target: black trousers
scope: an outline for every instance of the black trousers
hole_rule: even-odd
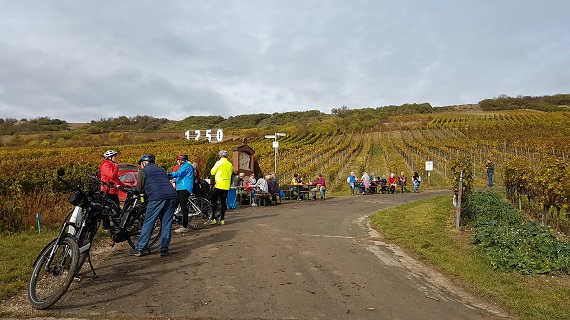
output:
[[[211,201],[213,209],[213,215],[214,217],[217,209],[217,202],[219,199],[221,203],[220,214],[220,220],[224,220],[226,209],[227,211],[227,199],[228,191],[230,190],[224,190],[216,188],[212,189]]]
[[[175,208],[179,205],[180,205],[182,216],[182,226],[185,228],[189,227],[188,226],[188,199],[190,194],[188,190],[177,190],[176,193],[177,193],[177,197],[176,201]]]

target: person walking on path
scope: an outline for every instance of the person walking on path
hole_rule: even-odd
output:
[[[488,159],[486,165],[487,174],[488,180],[488,186],[491,187],[493,186],[493,178],[495,167],[494,163],[490,160],[492,159]]]
[[[221,225],[225,223],[224,219],[227,208],[227,198],[228,192],[231,186],[231,182],[233,171],[233,165],[228,160],[228,151],[222,150],[218,152],[219,159],[212,168],[210,173],[215,177],[215,184],[212,193],[211,199],[213,208],[212,217],[215,217],[216,205],[218,200],[221,200],[220,216],[219,221],[212,219],[209,223],[217,223]]]
[[[188,154],[179,154],[176,158],[178,170],[168,173],[169,178],[173,178],[176,188],[177,199],[175,208],[179,206],[182,214],[182,226],[174,231],[178,233],[184,233],[190,231],[188,227],[188,199],[193,190],[194,182],[194,168],[188,161]]]
[[[148,243],[153,229],[157,219],[161,218],[161,234],[159,250],[161,256],[167,256],[169,247],[171,240],[171,232],[174,212],[177,195],[164,169],[155,164],[155,156],[152,154],[144,154],[138,162],[141,167],[138,174],[136,189],[140,194],[144,193],[146,198],[147,204],[144,222],[140,232],[140,236],[134,249],[129,252],[130,255],[140,257],[146,252],[150,253],[150,249]]]

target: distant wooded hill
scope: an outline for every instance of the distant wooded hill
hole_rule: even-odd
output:
[[[164,130],[179,130],[213,128],[236,129],[279,127],[290,124],[303,124],[307,126],[316,122],[329,121],[331,131],[363,130],[378,125],[379,121],[385,120],[391,116],[433,113],[454,110],[462,110],[461,106],[451,106],[434,108],[428,103],[414,104],[395,106],[388,106],[372,108],[351,109],[345,106],[331,109],[331,115],[316,110],[267,114],[266,113],[231,116],[227,118],[220,116],[191,116],[179,121],[175,121],[164,118],[157,118],[150,116],[121,117],[101,119],[84,125],[73,125],[63,120],[44,117],[29,120],[23,119],[0,118],[0,135],[12,135],[18,133],[45,131],[80,130],[85,133],[91,133],[95,134],[116,131],[139,131],[152,132]],[[533,97],[529,96],[509,97],[504,95],[491,99],[482,100],[476,105],[472,105],[484,111],[492,111],[522,109],[533,109],[547,112],[556,111],[568,111],[570,104],[570,94],[555,94],[557,95]]]

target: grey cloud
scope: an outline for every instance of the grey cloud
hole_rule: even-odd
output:
[[[511,95],[539,95],[563,93],[568,82],[570,22],[565,16],[570,6],[566,1],[550,1],[537,4],[533,1],[376,1],[369,0],[343,1],[171,1],[160,3],[149,1],[48,2],[42,1],[0,1],[3,9],[0,13],[0,117],[27,118],[46,116],[72,121],[86,121],[119,116],[149,115],[179,120],[190,115],[221,115],[225,117],[236,114],[314,109],[329,112],[331,108],[345,105],[354,108],[429,101],[434,105],[472,103],[504,93]]]

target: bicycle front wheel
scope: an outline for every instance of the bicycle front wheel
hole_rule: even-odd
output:
[[[131,248],[135,249],[136,244],[140,236],[140,231],[144,222],[144,215],[140,216],[133,216],[127,231],[127,241],[131,247]],[[152,229],[148,244],[149,248],[153,246],[160,238],[161,234],[161,219],[157,219]]]
[[[212,207],[211,203],[207,199],[200,197],[190,197],[188,201],[188,212],[189,210],[188,226],[192,229],[196,230],[201,229],[205,227],[209,224],[210,219],[212,215]]]
[[[28,298],[34,308],[39,309],[46,309],[58,301],[70,286],[76,273],[80,254],[78,245],[75,240],[68,236],[59,241],[56,239],[49,243],[42,251],[36,260],[29,284],[28,289]],[[49,259],[53,251],[53,256],[51,260]]]

